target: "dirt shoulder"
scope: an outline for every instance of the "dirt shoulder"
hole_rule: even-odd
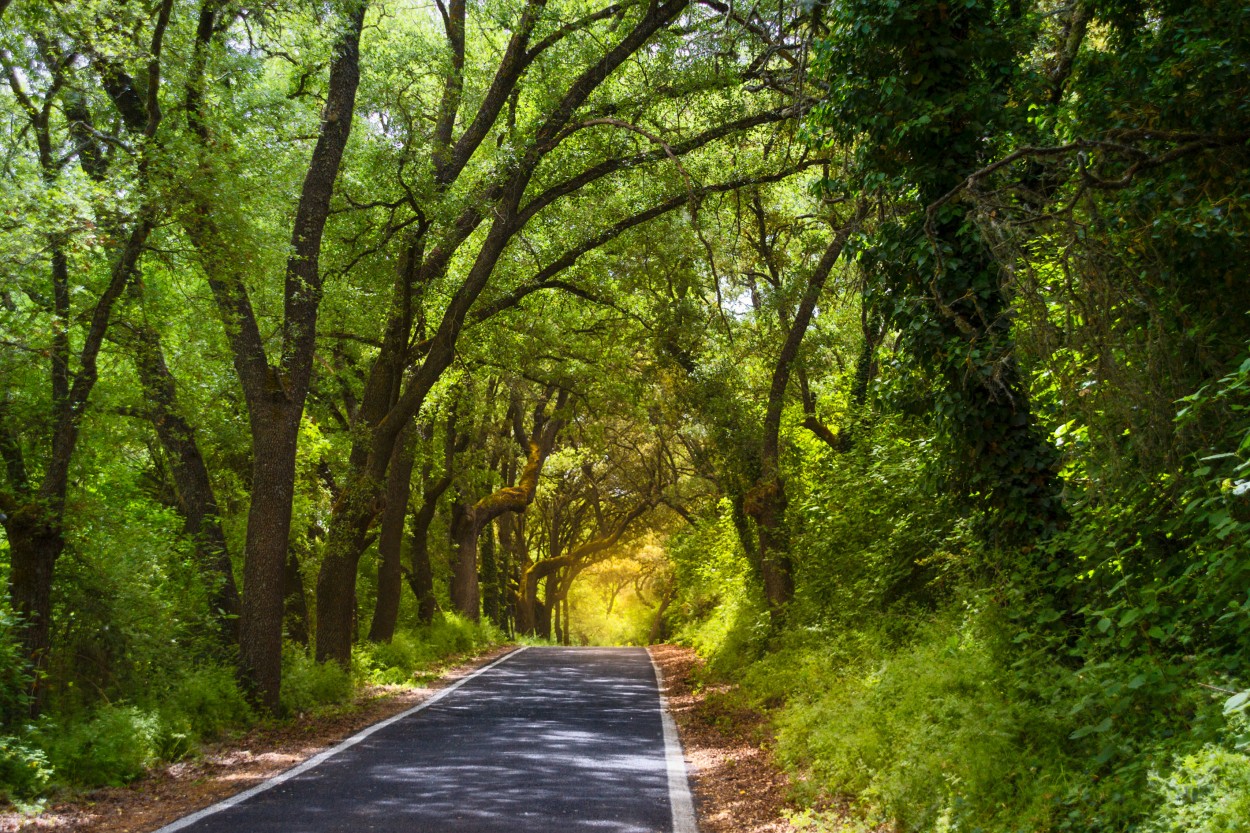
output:
[[[99,789],[70,801],[53,803],[44,813],[30,818],[13,812],[0,813],[0,831],[61,831],[77,833],[146,833],[253,786],[288,769],[370,725],[418,705],[438,691],[514,648],[502,647],[460,661],[429,686],[421,688],[373,687],[360,691],[355,702],[341,711],[298,719],[278,726],[260,727],[227,742],[206,746],[197,759],[163,765],[127,787]]]
[[[668,707],[677,725],[685,755],[690,764],[691,783],[701,833],[790,833],[797,829],[784,819],[782,811],[798,809],[788,799],[790,780],[775,762],[770,751],[773,742],[763,715],[734,704],[728,696],[729,684],[700,686],[697,673],[704,663],[692,649],[661,644],[648,649],[664,674]]]

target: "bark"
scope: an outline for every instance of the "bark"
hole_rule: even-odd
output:
[[[434,592],[433,578],[428,545],[429,529],[436,513],[439,501],[452,482],[454,455],[457,445],[454,413],[448,420],[445,437],[443,474],[437,481],[431,481],[429,467],[425,466],[422,475],[423,491],[421,504],[413,513],[411,519],[411,541],[410,552],[411,568],[407,578],[418,604],[418,618],[424,624],[429,624],[432,620],[437,607]],[[428,426],[423,432],[432,433]]]
[[[411,440],[404,439],[397,448],[396,457],[391,464],[387,483],[386,506],[383,513],[378,543],[379,559],[377,598],[368,638],[372,642],[391,642],[397,625],[403,584],[402,573],[402,544],[405,520],[407,513],[414,461],[414,448]]]
[[[676,595],[676,589],[675,584],[670,583],[663,594],[653,619],[649,637],[650,644],[657,644],[665,639],[666,624],[664,616]]]
[[[46,692],[41,677],[47,665],[50,645],[52,605],[51,598],[55,565],[65,547],[63,528],[58,517],[55,523],[48,523],[35,514],[28,513],[24,517],[10,518],[5,524],[10,560],[9,589],[12,606],[19,622],[22,649],[33,675],[31,694],[31,716],[37,716],[43,707]]]
[[[289,401],[279,400],[267,403],[249,402],[253,448],[252,491],[247,523],[243,578],[244,595],[240,623],[240,668],[243,678],[260,704],[275,714],[280,706],[281,654],[285,592],[285,568],[288,557],[296,462],[296,442],[302,410]]]
[[[412,567],[408,578],[410,587],[418,603],[418,620],[423,624],[430,624],[437,609],[431,564],[428,549],[428,535],[429,519],[425,520],[423,525],[418,529],[418,516],[414,513],[411,550],[410,554]]]

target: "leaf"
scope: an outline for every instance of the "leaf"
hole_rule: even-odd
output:
[[[1074,740],[1082,738],[1094,733],[1104,733],[1112,727],[1113,723],[1112,718],[1108,717],[1096,725],[1088,725],[1076,730],[1068,738]]]
[[[1123,628],[1130,625],[1139,619],[1143,615],[1143,611],[1137,608],[1133,608],[1125,612],[1118,623],[1118,627]]]
[[[1227,715],[1245,710],[1250,703],[1250,688],[1237,694],[1229,698],[1225,703],[1223,709],[1223,713]]]

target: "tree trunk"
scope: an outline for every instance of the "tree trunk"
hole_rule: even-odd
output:
[[[177,409],[176,382],[166,363],[159,335],[152,326],[135,326],[131,330],[135,337],[133,342],[136,369],[148,406],[150,419],[169,460],[179,504],[184,520],[184,532],[194,543],[203,576],[210,589],[210,604],[218,620],[224,641],[232,647],[238,644],[239,632],[240,599],[213,486],[193,428]]]
[[[402,544],[405,520],[407,514],[414,460],[414,448],[410,437],[404,437],[398,446],[388,474],[386,501],[378,542],[379,560],[377,600],[368,638],[371,642],[391,642],[397,625],[403,583],[402,570]]]
[[[410,555],[412,564],[409,583],[418,604],[418,620],[423,624],[430,624],[433,620],[437,605],[434,590],[431,564],[428,549],[428,522],[419,530],[415,528],[415,520]]]
[[[793,367],[828,276],[841,254],[850,235],[866,212],[866,207],[861,207],[857,217],[846,224],[836,233],[809,277],[773,371],[764,423],[760,457],[760,479],[744,497],[743,508],[756,522],[759,548],[759,565],[769,612],[774,624],[779,623],[794,593],[793,567],[783,521],[788,502],[780,470],[780,427],[786,392]]]
[[[33,523],[27,519],[10,517],[5,526],[9,544],[10,570],[9,585],[12,608],[19,620],[19,636],[23,654],[28,660],[34,678],[31,690],[31,716],[37,716],[42,709],[46,693],[41,676],[48,663],[52,609],[51,594],[55,564],[66,546],[60,525],[46,521]]]
[[[664,616],[675,597],[675,584],[670,583],[664,592],[652,621],[649,637],[649,644],[659,644],[666,636],[666,624]]]
[[[233,361],[247,400],[253,445],[253,479],[244,558],[243,610],[240,620],[240,672],[260,703],[272,713],[279,709],[284,578],[294,491],[296,441],[313,368],[322,279],[319,267],[321,245],[335,183],[352,125],[359,77],[359,43],[368,0],[348,2],[334,50],[320,127],[303,182],[291,229],[291,244],[285,272],[280,355],[270,362],[230,233],[214,223],[215,206],[203,196],[185,216],[186,231],[199,252],[230,345]],[[195,113],[193,128],[202,139],[208,136],[200,113]]]
[[[546,604],[541,600],[535,599],[533,603],[534,617],[534,635],[542,639],[550,639],[552,632],[552,610],[550,606]]]
[[[478,580],[478,539],[482,525],[475,519],[473,508],[465,508],[458,512],[453,524],[453,533],[456,546],[456,556],[453,562],[453,572],[450,591],[452,606],[462,615],[474,622],[480,621],[480,590]]]
[[[297,436],[303,405],[279,400],[261,408],[257,402],[250,405],[253,442],[253,464],[251,502],[248,514],[243,583],[244,602],[240,619],[240,668],[245,681],[264,708],[273,713],[278,712],[285,589],[285,568],[288,557],[292,506],[294,491]]]
[[[350,664],[356,606],[356,582],[359,560],[367,546],[369,527],[378,510],[372,499],[377,493],[374,489],[353,489],[348,486],[340,494],[337,508],[341,523],[330,528],[316,585],[317,630],[316,635],[316,658],[318,662],[335,661],[347,669]],[[361,505],[364,500],[370,501],[367,505]]]
[[[500,596],[499,592],[500,574],[498,551],[493,523],[488,521],[483,528],[480,545],[481,567],[479,578],[482,600],[482,611],[488,620],[497,626],[501,626],[500,613]]]

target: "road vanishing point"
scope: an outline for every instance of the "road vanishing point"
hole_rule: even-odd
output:
[[[458,681],[412,709],[369,728],[267,782],[159,829],[158,833],[366,833],[697,833],[685,766],[672,720],[665,710],[658,671],[643,648],[532,648],[520,648]]]

